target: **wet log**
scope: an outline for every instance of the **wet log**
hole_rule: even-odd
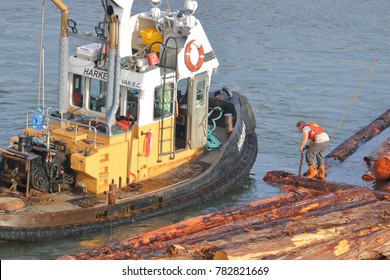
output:
[[[307,189],[307,191],[313,195],[317,190],[317,194],[323,194],[351,188],[355,188],[358,186],[337,182],[331,182],[324,180],[310,180],[303,177],[299,177],[291,173],[283,171],[268,171],[264,177],[263,180],[271,185],[282,186],[281,188],[298,193],[299,193],[299,189]],[[380,188],[372,191],[378,199],[385,199],[390,200],[390,193]]]
[[[204,215],[186,220],[179,223],[156,230],[124,241],[113,244],[106,248],[100,248],[75,255],[74,258],[79,259],[94,259],[111,258],[120,251],[127,249],[133,250],[160,242],[183,236],[189,235],[189,234],[221,225],[240,219],[245,219],[249,217],[260,213],[269,211],[276,208],[299,201],[310,200],[312,196],[307,193],[300,194],[298,195],[294,193],[286,193],[277,196],[233,207],[217,213]],[[69,256],[64,257],[68,258]]]
[[[389,161],[390,155],[390,137],[377,148],[367,156],[364,157],[364,161],[366,162],[368,167],[368,171],[364,174],[363,173],[362,179],[368,181],[372,181],[377,179],[382,180],[387,180],[390,176],[390,165]]]
[[[378,147],[368,155],[369,156],[364,157],[364,161],[370,166],[381,157],[386,154],[389,154],[390,152],[390,138],[388,138]]]
[[[386,180],[390,179],[390,152],[388,152],[388,153],[380,157],[374,164],[374,170],[375,178],[381,180]]]
[[[356,259],[390,259],[390,217],[386,209],[390,206],[389,202],[378,201],[374,203],[362,206],[334,212],[324,216],[315,217],[283,225],[279,225],[251,233],[250,239],[247,234],[238,236],[225,246],[222,240],[211,244],[223,251],[226,258],[231,259],[343,259],[351,260]]]
[[[372,181],[376,179],[375,176],[374,172],[369,170],[370,171],[367,171],[364,175],[363,173],[362,179],[366,181]]]
[[[359,190],[347,190],[338,194],[335,193],[317,197],[310,201],[306,201],[283,206],[268,212],[245,219],[196,233],[180,238],[169,240],[159,245],[160,250],[163,246],[167,248],[178,244],[186,249],[182,250],[185,256],[192,255],[192,258],[204,258],[200,252],[207,252],[210,258],[221,258],[209,255],[215,254],[223,248],[229,247],[233,240],[238,247],[241,255],[245,255],[247,251],[242,249],[242,244],[237,244],[239,235],[243,244],[253,241],[255,237],[251,235],[257,236],[259,231],[269,230],[270,234],[261,238],[268,240],[273,236],[280,234],[279,231],[285,234],[284,230],[286,226],[300,220],[304,220],[311,217],[322,216],[326,213],[348,209],[357,205],[370,203],[376,200],[373,194],[366,188]],[[151,250],[143,250],[143,257],[152,258],[157,257],[152,248],[148,248]],[[169,254],[165,254],[163,258],[170,258]],[[173,258],[178,257],[177,252]],[[211,245],[212,250],[207,246]],[[250,246],[258,246],[254,244]]]
[[[357,186],[336,182],[331,182],[324,180],[310,180],[303,177],[299,177],[291,173],[283,171],[270,171],[265,174],[263,180],[266,182],[273,185],[286,185],[305,188],[322,192],[334,192],[340,190],[351,188],[355,188]]]
[[[263,251],[275,245],[281,251],[285,250],[284,246],[278,241],[282,238],[291,238],[292,233],[299,235],[313,231],[326,231],[326,228],[320,228],[316,225],[310,228],[308,224],[293,227],[293,225],[314,217],[321,218],[332,224],[339,223],[340,217],[335,220],[329,220],[324,213],[332,213],[336,211],[347,211],[360,205],[373,203],[377,201],[373,193],[367,188],[356,187],[322,195],[309,197],[310,196],[297,195],[305,198],[286,203],[280,203],[277,207],[274,199],[265,199],[258,202],[230,208],[219,213],[200,216],[148,233],[108,246],[71,256],[74,259],[206,259],[227,257],[231,258],[270,258]],[[265,207],[260,211],[253,211],[248,217],[243,211],[251,210],[251,205],[267,205],[272,207]],[[248,244],[257,249],[252,257],[249,253]],[[298,197],[294,196],[284,197],[286,202],[290,199]],[[278,238],[272,242],[268,242],[275,237]],[[267,241],[267,245],[263,244]]]
[[[384,130],[389,127],[390,123],[390,109],[384,113],[368,125],[360,130],[354,135],[349,138],[337,147],[330,153],[326,156],[327,164],[332,165],[335,163],[344,161],[347,157],[354,153],[358,148],[361,145],[365,143],[374,137],[374,136],[380,134]]]
[[[388,212],[389,202],[385,201],[378,201],[378,202],[360,207],[349,209],[347,212],[343,211],[334,213],[329,215],[310,220],[311,225],[327,229],[327,232],[332,232],[336,234],[331,235],[319,242],[313,242],[313,244],[293,253],[279,257],[278,259],[345,259],[349,260],[358,259],[390,259],[390,217]],[[331,222],[339,219],[340,223],[335,226]],[[310,226],[305,223],[304,226]]]
[[[149,259],[205,259],[203,258],[244,260],[259,259],[372,259],[390,258],[390,217],[385,209],[390,206],[388,202],[377,202],[359,207],[355,207],[336,211],[327,215],[322,215],[298,221],[275,224],[271,226],[258,229],[248,226],[239,233],[235,232],[229,236],[215,236],[213,231],[207,233],[208,238],[195,238],[191,235],[185,240],[171,240],[177,242],[167,254],[158,256],[150,254]]]
[[[383,187],[382,185],[381,191],[382,191],[386,192],[390,194],[390,182],[386,183]]]

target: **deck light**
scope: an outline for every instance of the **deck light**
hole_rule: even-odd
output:
[[[97,37],[101,39],[105,39],[104,28],[103,29],[104,25],[104,22],[99,22],[99,25],[95,27],[95,31],[97,35]]]
[[[71,28],[72,32],[74,33],[78,33],[77,26],[77,25],[76,21],[72,20],[73,19],[68,19],[68,27]]]

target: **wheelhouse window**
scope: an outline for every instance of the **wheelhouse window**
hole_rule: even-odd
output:
[[[198,82],[196,88],[196,106],[204,106],[205,102],[206,88],[206,81],[203,80]]]
[[[72,105],[77,107],[81,107],[83,106],[84,96],[84,78],[80,75],[74,75],[73,78],[73,84],[72,101]]]
[[[107,83],[103,81],[94,79],[90,79],[89,88],[89,105],[88,109],[92,110],[93,111],[104,113],[106,112],[106,103],[107,87]]]
[[[120,94],[120,101],[118,109],[116,113],[116,121],[113,127],[113,133],[119,133],[128,131],[131,129],[138,117],[138,102],[139,90],[137,89],[121,87]]]
[[[171,83],[164,86],[155,87],[155,91],[154,114],[154,118],[158,118],[163,116],[165,117],[171,115],[173,110],[173,99],[174,85],[175,84]]]
[[[126,110],[126,117],[128,118],[132,118],[135,122],[138,118],[138,104],[139,90],[137,89],[129,88],[127,91]]]
[[[178,81],[177,86],[178,90],[177,91],[177,98],[179,106],[184,108],[187,107],[188,100],[189,82],[189,78],[185,79],[183,79]]]

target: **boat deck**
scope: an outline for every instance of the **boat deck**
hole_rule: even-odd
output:
[[[65,191],[53,193],[43,193],[33,189],[31,198],[26,198],[23,193],[17,192],[4,188],[0,188],[0,197],[7,197],[11,196],[16,197],[19,201],[23,201],[26,206],[13,212],[13,214],[40,213],[50,213],[80,209],[81,208],[89,208],[107,204],[109,197],[108,191],[99,195],[84,193],[80,190]],[[134,183],[124,186],[119,187],[116,191],[116,199],[119,200],[146,194],[190,180],[199,175],[209,168],[220,154],[219,149],[215,149],[205,153],[193,160],[169,171],[141,182]],[[213,134],[220,142],[222,147],[227,138],[225,128],[217,126]]]

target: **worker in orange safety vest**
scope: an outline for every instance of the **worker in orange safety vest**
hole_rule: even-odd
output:
[[[306,153],[306,161],[310,170],[306,176],[309,180],[315,177],[319,179],[325,179],[325,160],[323,155],[325,151],[329,145],[330,139],[328,135],[322,127],[315,123],[307,123],[303,121],[299,121],[296,125],[299,131],[301,131],[303,135],[300,147],[300,151],[302,152],[305,150],[306,144],[309,139],[311,140],[308,146]]]

